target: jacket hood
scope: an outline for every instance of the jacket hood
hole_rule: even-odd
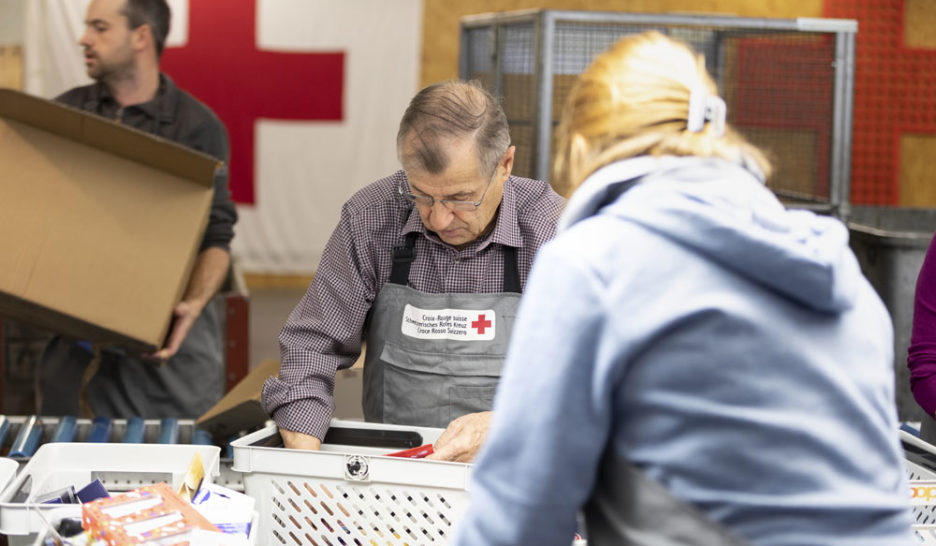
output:
[[[608,214],[639,225],[695,250],[738,274],[757,282],[808,307],[824,312],[841,312],[852,307],[861,274],[857,262],[848,246],[848,230],[840,221],[803,210],[787,210],[764,185],[757,169],[713,158],[653,157],[644,156],[614,163],[596,171],[572,195],[560,220],[557,233],[570,229],[574,224],[597,214]]]

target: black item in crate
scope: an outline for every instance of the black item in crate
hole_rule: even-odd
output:
[[[404,430],[393,430],[358,428],[333,427],[329,429],[323,441],[326,444],[394,449],[404,449],[416,447],[423,445],[423,436],[416,431]],[[250,445],[260,447],[282,447],[283,443],[280,433],[276,433],[262,439]]]
[[[775,159],[775,173],[767,183],[781,199],[796,206],[840,214],[848,211],[852,105],[855,56],[854,41],[858,26],[855,20],[805,18],[777,19],[708,15],[546,10],[527,10],[465,16],[461,21],[460,78],[477,80],[502,99],[516,151],[514,174],[548,181],[554,134],[564,103],[579,74],[601,53],[623,36],[654,30],[687,43],[704,55],[708,71],[712,74],[727,105],[728,123]],[[566,181],[549,180],[561,194]]]

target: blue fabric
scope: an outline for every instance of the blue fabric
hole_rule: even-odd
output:
[[[621,461],[633,463],[676,495],[757,546],[913,545],[906,479],[894,405],[892,327],[884,305],[864,278],[847,244],[847,230],[839,221],[803,211],[787,211],[749,170],[721,160],[690,158],[642,158],[610,165],[587,180],[569,202],[556,237],[537,256],[522,303],[495,403],[494,419],[470,486],[471,504],[459,528],[456,545],[538,544],[568,546],[576,529],[576,514],[594,490],[596,470],[606,449]]]

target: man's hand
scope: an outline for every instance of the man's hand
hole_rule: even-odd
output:
[[[286,448],[295,449],[319,450],[321,445],[321,440],[316,437],[280,428],[279,431]]]
[[[175,320],[165,346],[155,353],[142,355],[143,359],[164,362],[176,354],[185,338],[188,334],[199,315],[220,287],[226,275],[230,262],[230,255],[225,249],[211,247],[201,252],[197,257],[183,299],[173,310]]]
[[[173,309],[174,319],[173,326],[164,348],[152,354],[144,355],[144,358],[160,361],[166,361],[177,353],[183,341],[190,331],[192,326],[204,307],[204,303],[198,302],[190,302],[182,301]]]
[[[468,414],[453,420],[436,442],[434,446],[434,453],[425,458],[439,460],[461,462],[471,462],[480,448],[486,436],[490,423],[492,412],[484,412]]]

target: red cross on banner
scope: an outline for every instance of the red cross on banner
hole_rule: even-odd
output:
[[[256,48],[256,0],[228,0],[224,2],[189,1],[189,35],[186,47],[165,49],[160,66],[176,83],[212,108],[226,125],[231,145],[230,185],[234,202],[251,204],[255,202],[254,167],[255,123],[260,118],[287,120],[320,120],[339,121],[343,119],[344,52],[301,53],[261,51]]]
[[[739,39],[736,98],[733,123],[742,130],[759,129],[804,132],[815,135],[814,157],[798,159],[815,164],[815,183],[813,190],[817,196],[829,195],[829,159],[831,152],[830,137],[833,118],[832,106],[834,69],[827,60],[834,55],[834,42],[830,35],[818,40],[797,42],[785,37],[755,37]]]
[[[936,51],[905,47],[904,42],[904,1],[880,0],[825,0],[824,16],[858,19],[860,31],[856,34],[856,51],[851,187],[853,204],[893,205],[898,203],[900,184],[900,135],[907,133],[936,134]]]
[[[485,314],[480,314],[477,319],[471,323],[472,328],[476,328],[479,334],[485,334],[485,329],[491,327],[492,323],[491,321],[487,320]]]

